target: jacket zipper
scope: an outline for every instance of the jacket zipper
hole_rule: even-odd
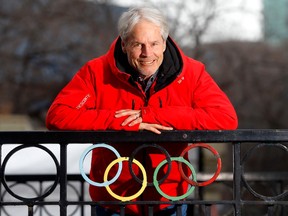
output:
[[[136,109],[135,108],[135,101],[136,100],[132,99],[132,110]]]
[[[135,111],[135,99],[132,99],[131,107],[133,111],[134,109]],[[162,101],[160,97],[158,97],[159,105],[160,108],[164,107],[163,106]],[[148,100],[149,101],[146,96],[144,99],[144,106],[145,108],[148,104]]]
[[[158,97],[159,103],[159,107],[162,108],[162,101],[160,97]]]

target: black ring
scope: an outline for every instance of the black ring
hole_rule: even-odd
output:
[[[260,148],[268,146],[271,147],[276,147],[288,152],[288,148],[284,145],[279,143],[267,144],[268,143],[264,143],[253,146],[248,152],[247,152],[241,161],[242,166],[241,175],[243,182],[248,190],[249,191],[256,197],[261,198],[259,199],[270,201],[271,199],[278,200],[288,195],[288,191],[286,191],[282,193],[275,196],[265,196],[256,192],[256,191],[252,189],[252,188],[248,183],[245,178],[244,173],[244,164],[249,157],[257,150]]]
[[[2,165],[1,176],[3,177],[2,179],[2,183],[8,193],[17,199],[24,201],[33,201],[42,200],[53,192],[55,188],[56,188],[59,181],[59,173],[60,167],[57,159],[53,153],[47,148],[41,145],[25,145],[21,144],[23,145],[18,146],[8,153],[5,158]],[[50,189],[45,193],[37,197],[31,198],[27,198],[20,196],[16,194],[11,190],[7,184],[6,180],[5,171],[6,166],[8,161],[13,154],[20,150],[26,148],[30,148],[28,147],[33,147],[42,149],[43,150],[49,154],[53,160],[56,166],[56,177],[54,182]]]
[[[167,178],[170,173],[171,169],[171,159],[169,154],[167,150],[161,146],[156,144],[143,144],[134,150],[129,158],[129,170],[134,179],[139,183],[142,184],[142,180],[139,179],[135,174],[132,168],[132,162],[135,156],[138,152],[140,150],[147,147],[152,147],[160,149],[164,154],[165,154],[168,166],[168,168],[167,172],[162,179],[158,181],[159,185]],[[150,182],[147,182],[147,186],[154,186],[153,182],[149,183]]]

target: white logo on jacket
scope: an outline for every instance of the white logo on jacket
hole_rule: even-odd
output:
[[[91,98],[90,94],[87,94],[83,99],[78,105],[76,108],[76,109],[80,109],[82,106],[83,108],[83,106],[87,101],[90,96]]]
[[[182,77],[177,81],[179,85],[184,79],[184,76]]]

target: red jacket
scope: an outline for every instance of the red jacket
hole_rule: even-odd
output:
[[[235,111],[229,100],[206,71],[203,64],[184,55],[171,38],[167,39],[167,48],[164,54],[164,60],[158,72],[156,80],[150,90],[148,97],[134,79],[135,73],[128,63],[127,58],[121,50],[121,39],[117,38],[113,43],[109,51],[104,55],[90,61],[82,67],[70,82],[58,95],[48,111],[46,122],[48,129],[75,130],[120,130],[135,131],[139,130],[139,125],[131,126],[120,126],[125,118],[114,118],[115,111],[122,109],[141,109],[143,122],[159,124],[172,127],[176,130],[202,130],[235,129],[238,123]],[[112,153],[97,149],[93,151],[90,178],[99,182],[103,182],[103,174],[108,164],[116,158]],[[138,191],[140,186],[131,176],[128,170],[124,171],[115,183],[110,186],[113,192],[122,196],[128,196]],[[187,190],[187,185],[181,178],[176,165],[173,172],[161,186],[164,192],[172,196],[181,195]],[[155,150],[147,149],[146,154],[138,157],[142,161],[146,161],[145,167],[150,183],[155,167],[166,157]],[[114,200],[107,192],[105,188],[90,186],[90,193],[93,200]],[[146,187],[141,199],[150,200],[166,200],[152,187]],[[164,146],[172,156],[180,156],[180,154],[187,145],[178,144]],[[133,144],[127,148],[120,145],[115,145],[121,156],[128,157],[134,149]],[[138,214],[140,210],[135,206],[126,206],[127,213],[132,212]],[[110,173],[112,179],[114,174],[111,169]]]

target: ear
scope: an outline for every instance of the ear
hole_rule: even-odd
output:
[[[126,53],[126,50],[124,41],[122,39],[121,43],[121,47],[123,52]]]
[[[165,52],[166,48],[166,42],[165,40],[163,48],[163,52]]]

